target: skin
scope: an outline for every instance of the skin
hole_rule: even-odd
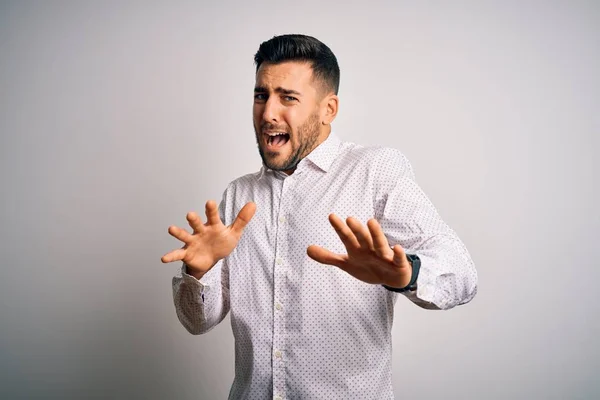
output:
[[[325,89],[323,83],[314,79],[311,64],[303,62],[285,62],[280,64],[262,63],[257,72],[254,92],[253,121],[256,138],[260,154],[264,164],[270,169],[283,171],[289,175],[293,173],[298,162],[302,159],[327,138],[331,131],[331,123],[337,114],[338,98],[334,93]],[[286,144],[275,150],[269,150],[266,145],[269,138],[266,132],[283,132],[289,134],[290,138]]]
[[[328,137],[331,131],[331,124],[337,115],[339,99],[321,80],[315,78],[310,63],[293,61],[276,64],[262,63],[257,72],[253,108],[253,122],[259,153],[266,167],[291,175],[295,171],[297,164]],[[344,221],[334,214],[329,214],[329,221],[347,249],[347,254],[336,254],[316,245],[307,247],[307,255],[317,262],[338,267],[356,278],[368,283],[383,284],[393,287],[405,287],[411,279],[411,267],[401,246],[390,247],[379,223],[374,219],[370,219],[365,226],[355,218],[349,217]],[[168,233],[184,243],[183,247],[165,254],[161,259],[163,263],[182,261],[187,265],[187,272],[199,279],[221,259],[230,254],[237,245],[245,227],[251,221],[257,206],[251,202],[246,204],[230,226],[225,226],[220,219],[216,202],[208,201],[206,205],[207,222],[203,223],[195,212],[187,213],[187,219],[192,231],[191,235],[184,229],[170,225]],[[268,148],[268,132],[283,132],[289,134],[289,141],[279,148]]]

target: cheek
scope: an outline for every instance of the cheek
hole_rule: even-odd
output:
[[[283,113],[282,112],[282,117],[283,121],[293,133],[297,133],[298,127],[302,125],[303,117],[302,119],[302,114],[297,111],[299,110],[294,109],[290,109]]]
[[[256,122],[260,120],[262,114],[259,106],[255,105],[253,107],[253,118],[254,122]]]

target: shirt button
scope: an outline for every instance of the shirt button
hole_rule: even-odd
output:
[[[276,262],[278,265],[282,265],[283,264],[283,260],[281,258],[277,258]]]
[[[281,396],[276,396],[275,395],[274,400],[283,400]]]
[[[282,356],[282,354],[278,349],[275,353],[276,358],[280,359]]]
[[[281,307],[283,306],[279,303],[276,304],[276,309],[279,311],[281,311],[283,307]]]
[[[280,224],[281,223],[284,223],[286,220],[287,219],[283,216],[282,215],[279,219]]]

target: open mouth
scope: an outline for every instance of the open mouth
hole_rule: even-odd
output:
[[[268,150],[275,150],[280,148],[288,142],[290,138],[289,134],[282,132],[276,132],[272,133],[266,133],[266,141]]]

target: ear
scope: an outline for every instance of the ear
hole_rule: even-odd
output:
[[[331,93],[327,95],[322,99],[322,106],[321,125],[327,125],[331,124],[337,115],[339,103],[339,99],[337,95]]]

